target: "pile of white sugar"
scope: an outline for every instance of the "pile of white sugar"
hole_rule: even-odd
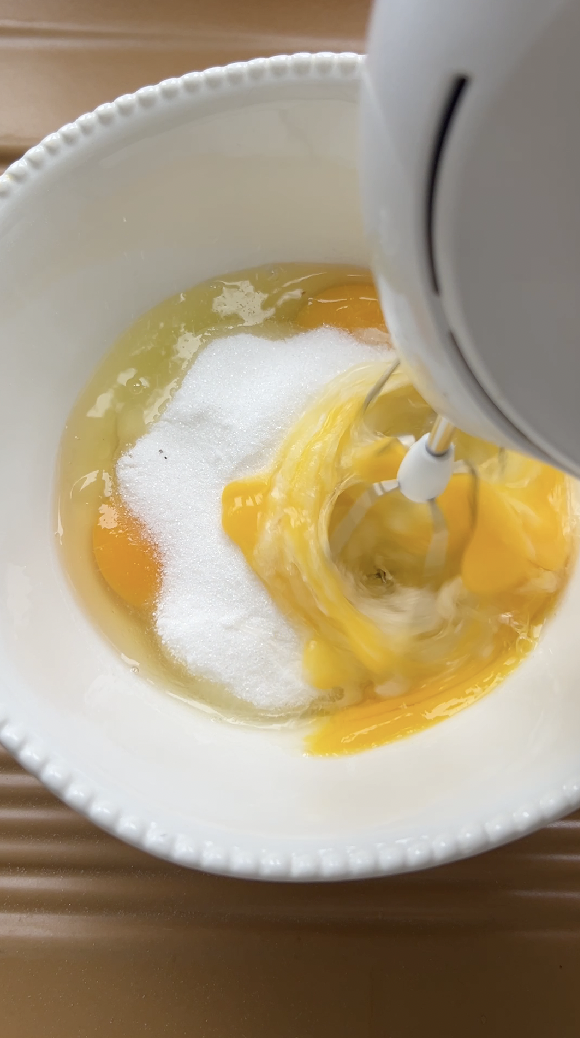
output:
[[[217,682],[260,710],[279,712],[305,708],[319,694],[304,681],[301,670],[302,640],[271,599],[239,550],[221,529],[221,497],[224,486],[233,479],[257,474],[270,464],[285,435],[328,381],[353,365],[381,358],[382,350],[363,344],[344,332],[325,327],[277,342],[248,334],[233,335],[212,342],[197,359],[159,420],[117,463],[118,490],[130,509],[143,520],[161,551],[164,575],[155,618],[156,629],[167,650],[193,674]]]

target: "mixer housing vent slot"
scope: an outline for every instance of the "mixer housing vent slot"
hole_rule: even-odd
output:
[[[445,103],[443,107],[433,145],[431,160],[427,182],[426,211],[426,226],[427,254],[432,290],[439,295],[439,281],[436,263],[434,241],[434,227],[436,198],[438,179],[445,148],[448,141],[451,128],[461,102],[465,95],[470,79],[464,75],[458,75],[453,80]]]

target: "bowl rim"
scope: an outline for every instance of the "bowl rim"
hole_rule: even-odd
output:
[[[566,814],[580,803],[580,774],[556,789],[549,790],[535,803],[524,803],[502,816],[466,825],[464,819],[453,833],[410,841],[403,849],[395,843],[378,842],[371,836],[360,846],[347,846],[341,855],[322,844],[308,853],[272,847],[257,849],[254,855],[241,854],[232,837],[219,845],[201,837],[195,848],[181,833],[161,832],[154,818],[135,818],[124,810],[121,796],[116,801],[65,765],[41,746],[36,734],[25,729],[13,712],[0,715],[0,742],[29,771],[37,776],[55,795],[109,833],[149,853],[179,865],[236,877],[292,881],[344,880],[412,871],[467,857],[514,839]],[[30,178],[36,178],[59,157],[81,151],[96,129],[108,131],[134,118],[186,99],[192,109],[217,95],[232,95],[283,81],[360,81],[365,56],[352,52],[300,52],[256,59],[191,72],[147,86],[103,104],[52,133],[32,147],[0,176],[0,203],[13,197]]]

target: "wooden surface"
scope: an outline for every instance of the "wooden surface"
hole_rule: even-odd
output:
[[[119,843],[64,806],[6,755],[0,754],[0,1038],[133,1038],[440,1038],[576,1038],[580,1033],[580,813],[499,851],[424,873],[350,884],[278,885],[222,879],[173,867]],[[362,49],[367,0],[251,0],[194,0],[78,2],[67,0],[0,0],[0,164],[9,162],[36,140],[87,109],[143,84],[216,63],[299,49]]]
[[[212,65],[277,53],[304,50],[362,50],[369,0],[293,0],[288,4],[269,0],[111,0],[0,0],[0,156],[9,159],[64,123],[104,102],[143,85]]]
[[[580,955],[580,813],[509,846],[463,862],[405,876],[348,883],[279,885],[221,878],[169,865],[116,841],[59,802],[6,754],[0,752],[0,1028],[1,1038],[82,1038],[92,1035],[114,1038],[360,1038],[576,1038],[580,1032],[580,1001],[577,996]]]

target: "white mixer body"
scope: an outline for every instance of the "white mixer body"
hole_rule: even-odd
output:
[[[393,337],[415,384],[436,409],[468,432],[525,451],[580,476],[580,0],[378,0],[372,21],[362,103],[363,139],[362,174],[363,206],[381,300]]]

